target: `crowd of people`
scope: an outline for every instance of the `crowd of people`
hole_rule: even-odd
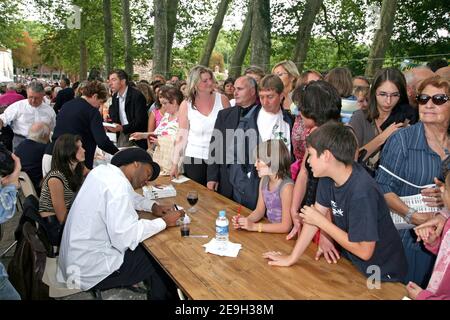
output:
[[[262,254],[273,267],[294,265],[312,241],[318,244],[316,259],[323,255],[329,263],[337,263],[342,256],[348,259],[366,276],[370,276],[373,265],[380,269],[380,281],[403,282],[411,299],[450,299],[449,221],[448,206],[450,202],[450,82],[449,67],[435,63],[402,72],[395,68],[382,68],[371,80],[359,75],[353,76],[348,68],[340,67],[323,74],[313,69],[299,73],[293,61],[281,61],[274,66],[270,74],[255,66],[248,67],[240,77],[217,82],[213,71],[202,65],[191,69],[185,82],[176,77],[167,80],[161,75],[154,75],[152,82],[142,81],[134,84],[124,70],[113,70],[106,81],[98,79],[70,85],[70,79],[62,78],[58,89],[49,90],[40,81],[32,81],[23,93],[15,83],[8,84],[6,93],[0,95],[1,152],[0,222],[10,218],[14,212],[18,171],[24,171],[29,175],[39,198],[39,214],[50,244],[59,247],[58,279],[63,283],[73,276],[74,265],[81,290],[102,289],[125,286],[138,291],[141,280],[150,288],[152,299],[170,299],[175,297],[175,285],[151,256],[139,245],[143,240],[175,224],[184,213],[171,206],[161,206],[133,191],[161,175],[176,177],[181,174],[252,210],[250,216],[233,216],[231,225],[237,230],[286,234],[286,241],[296,240],[291,253],[269,251]],[[0,274],[0,299],[18,297],[2,268]],[[401,199],[406,196],[419,196],[431,212],[419,212]],[[111,163],[96,165],[96,158],[101,151],[112,156]],[[409,226],[403,229],[394,223],[390,212],[400,215]],[[159,218],[151,221],[139,219],[139,211],[150,211]]]

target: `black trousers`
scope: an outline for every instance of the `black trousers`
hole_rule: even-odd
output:
[[[194,158],[190,158],[192,157],[185,156],[184,161],[184,175],[189,178],[200,184],[206,186],[207,182],[207,165],[204,159]]]
[[[103,280],[94,287],[96,289],[105,290],[113,288],[132,286],[142,281],[148,286],[150,287],[151,299],[154,300],[173,300],[176,296],[176,286],[170,278],[164,271],[153,257],[140,245],[134,251],[128,250],[125,253],[124,261],[119,269]]]

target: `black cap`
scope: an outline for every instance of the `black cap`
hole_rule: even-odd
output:
[[[155,180],[159,175],[160,171],[160,167],[157,163],[153,161],[152,157],[144,150],[138,147],[130,147],[132,148],[127,148],[120,151],[115,154],[111,160],[111,164],[116,165],[114,166],[120,167],[135,162],[147,163],[151,165],[153,170],[152,177],[151,175],[150,181]]]

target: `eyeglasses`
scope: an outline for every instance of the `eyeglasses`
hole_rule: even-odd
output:
[[[379,92],[381,93],[377,93],[376,95],[383,98],[398,98],[400,97],[400,93],[397,92],[393,93]]]
[[[437,94],[432,96],[432,97],[426,94],[418,94],[416,97],[416,99],[419,105],[423,105],[427,104],[430,99],[432,100],[433,104],[437,105],[439,106],[444,104],[449,100],[449,96],[448,96],[445,94]]]

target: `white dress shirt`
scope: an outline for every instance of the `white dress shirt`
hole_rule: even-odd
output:
[[[112,164],[96,166],[88,175],[77,195],[68,215],[62,238],[58,263],[57,280],[83,290],[88,290],[119,269],[123,262],[125,253],[128,249],[133,250],[144,240],[165,229],[166,225],[163,219],[159,218],[152,220],[139,219],[136,210],[150,211],[155,202],[145,198],[134,191],[132,185],[120,169]]]
[[[121,96],[118,92],[117,97],[118,100],[119,98],[119,116],[121,123],[122,127],[124,125],[126,125],[130,122],[128,122],[125,110],[125,105],[128,88],[128,86],[127,86],[123,94]]]
[[[22,136],[27,137],[29,129],[34,122],[45,122],[50,126],[50,130],[53,131],[56,121],[56,115],[53,108],[43,102],[39,107],[33,107],[29,104],[27,99],[24,99],[13,104],[6,108],[3,114],[0,115],[0,119],[2,120],[4,126],[10,125],[14,133]]]
[[[290,127],[288,123],[284,121],[283,117],[283,113],[281,109],[277,114],[268,112],[262,107],[258,115],[257,124],[262,141],[264,142],[271,139],[279,139],[283,140],[285,144],[290,152],[291,136]]]

